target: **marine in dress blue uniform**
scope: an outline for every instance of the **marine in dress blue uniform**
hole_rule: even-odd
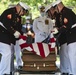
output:
[[[17,23],[21,22],[19,20],[19,19],[22,14],[23,16],[24,11],[25,13],[24,9],[28,9],[29,8],[25,5],[27,7],[23,7],[23,6],[19,4],[14,8],[7,9],[1,14],[0,21],[0,37],[1,35],[0,40],[0,52],[2,55],[0,65],[0,75],[2,75],[7,74],[5,75],[10,74],[10,70],[11,58],[11,43],[15,44],[16,38],[20,38],[18,37],[22,34],[15,28],[15,25],[19,25]]]
[[[64,53],[65,55],[64,56],[67,54],[67,58],[69,58],[67,59],[69,63],[66,64],[65,61],[63,61],[66,66],[68,65],[68,68],[67,68],[70,75],[76,75],[76,68],[75,65],[76,65],[76,55],[75,54],[76,54],[76,48],[75,48],[75,45],[76,45],[76,16],[75,13],[72,10],[64,6],[60,0],[55,3],[55,5],[57,5],[58,8],[60,13],[60,18],[62,20],[62,27],[60,29],[61,32],[67,32],[65,33],[66,37],[64,36],[60,38],[61,41],[63,41],[63,39],[62,38],[64,38],[64,41],[66,39],[66,43],[67,43],[67,49],[66,50],[64,49],[66,51],[67,51],[66,54]],[[62,9],[60,9],[62,7]],[[65,37],[65,38],[64,37]],[[63,43],[63,42],[62,42]],[[63,53],[62,54],[63,54]],[[69,59],[69,60],[68,60]]]

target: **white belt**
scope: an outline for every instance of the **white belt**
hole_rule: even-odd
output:
[[[76,27],[76,23],[73,25],[72,25],[71,29],[72,28]]]
[[[2,22],[0,22],[0,25],[4,28],[6,29],[6,27],[4,26]]]

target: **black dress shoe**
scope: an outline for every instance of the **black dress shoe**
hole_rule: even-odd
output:
[[[9,74],[2,74],[5,75],[11,75]]]
[[[12,72],[10,72],[10,75],[12,75]]]
[[[14,71],[9,73],[11,74],[9,75],[14,75]]]
[[[70,75],[67,73],[63,73],[60,75]]]
[[[18,70],[22,69],[22,66],[18,66]]]

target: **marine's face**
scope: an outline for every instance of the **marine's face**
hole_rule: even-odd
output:
[[[50,13],[53,15],[55,11],[55,10],[52,6],[50,9]]]
[[[55,12],[59,13],[59,11],[58,4],[55,8]]]
[[[48,13],[48,17],[53,18],[54,16],[55,10],[56,9],[52,7],[46,12]]]
[[[25,11],[22,7],[21,10],[19,14],[21,16],[23,16],[25,12]]]
[[[59,3],[58,5],[57,3],[57,7],[58,13],[60,13],[63,7],[61,4],[63,3]]]
[[[28,10],[26,10],[22,7],[21,6],[19,14],[21,16],[25,16],[23,15],[27,14]]]

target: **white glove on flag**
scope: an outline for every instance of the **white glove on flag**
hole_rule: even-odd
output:
[[[15,38],[19,38],[20,34],[21,36],[20,32],[16,31],[14,34]]]

